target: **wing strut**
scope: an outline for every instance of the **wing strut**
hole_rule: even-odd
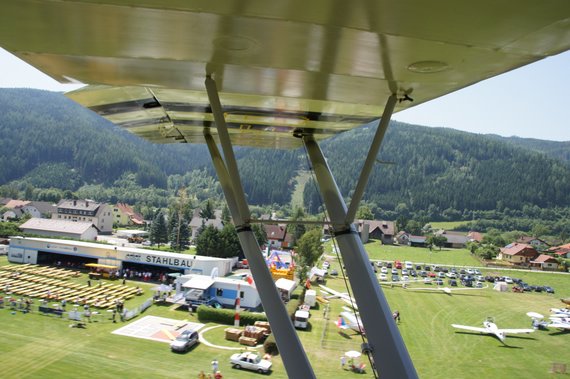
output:
[[[207,76],[205,83],[217,130],[224,155],[223,158],[212,136],[206,129],[205,136],[207,145],[237,231],[240,243],[246,256],[262,302],[273,332],[289,378],[315,378],[314,373],[284,305],[277,290],[250,225],[250,213],[239,175],[238,169],[226,125],[215,81]]]
[[[390,378],[397,379],[418,377],[415,369],[400,333],[392,318],[391,311],[372,269],[360,238],[352,222],[353,216],[348,214],[348,210],[324,156],[318,144],[312,135],[306,134],[302,136],[325,204],[328,211],[335,235],[353,291],[368,340],[369,353],[372,355],[374,363],[382,378]],[[394,95],[388,99],[382,119],[383,128],[379,126],[367,159],[367,166],[363,169],[359,182],[362,192],[369,176],[370,168],[374,161],[396,100]],[[357,209],[361,194],[352,199],[351,208]]]

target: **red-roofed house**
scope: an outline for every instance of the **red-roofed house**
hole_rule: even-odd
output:
[[[553,247],[547,250],[549,251],[547,252],[551,253],[556,256],[562,258],[570,258],[570,244],[567,244],[559,246]]]
[[[268,224],[264,224],[263,226],[267,236],[268,244],[273,248],[278,248],[287,247],[288,243],[286,241],[286,225]]]
[[[536,249],[529,245],[520,243],[512,243],[501,249],[496,259],[509,262],[513,264],[524,265],[528,265],[530,261],[535,259],[539,254]]]
[[[472,242],[477,242],[481,243],[483,239],[483,234],[478,232],[472,231],[467,234],[467,236],[469,241]]]
[[[122,203],[117,203],[113,210],[114,221],[119,225],[144,225],[144,220],[143,216],[135,211],[130,205]]]
[[[557,270],[558,268],[558,262],[554,257],[544,254],[542,254],[532,261],[530,261],[531,265],[535,267],[539,267],[544,270]]]

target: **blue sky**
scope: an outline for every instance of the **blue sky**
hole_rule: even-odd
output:
[[[559,141],[570,141],[570,97],[568,93],[570,86],[570,51],[569,51],[512,71],[394,115],[393,119],[400,121],[419,125],[445,127],[483,134],[493,133],[503,136],[514,136]],[[0,48],[0,87],[20,87],[37,88],[55,91],[64,91],[74,89],[77,85],[62,85]]]

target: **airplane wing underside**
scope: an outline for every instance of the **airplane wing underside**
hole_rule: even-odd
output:
[[[531,333],[535,331],[534,329],[499,329],[498,332],[500,332],[508,334],[520,334]]]
[[[489,333],[489,331],[485,328],[469,326],[454,324],[451,326],[457,329],[460,329],[477,332],[482,333]]]
[[[570,3],[566,0],[483,0],[475,2],[458,2],[454,0],[426,1],[357,0],[348,2],[323,0],[240,1],[126,0],[21,0],[3,3],[0,15],[0,46],[61,82],[76,81],[90,85],[68,96],[139,136],[159,143],[202,142],[204,132],[216,133],[203,79],[209,74],[216,82],[233,144],[277,148],[294,148],[302,145],[298,135],[309,133],[321,140],[379,118],[388,97],[394,94],[403,101],[396,105],[396,112],[427,101],[570,48]]]

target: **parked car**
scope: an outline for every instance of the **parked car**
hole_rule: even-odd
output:
[[[388,273],[388,271],[387,267],[382,267],[381,269],[381,273],[386,274]]]
[[[449,285],[452,286],[457,286],[457,281],[454,279],[450,279],[449,281]]]
[[[378,277],[380,281],[387,281],[387,274],[385,273],[380,273]]]
[[[171,351],[176,352],[186,352],[193,346],[198,343],[199,337],[197,332],[190,330],[186,330],[174,339],[170,344]]]
[[[543,287],[545,291],[545,292],[554,294],[555,292],[553,288],[549,286],[545,286]]]
[[[438,277],[435,281],[435,284],[438,285],[443,285],[443,280],[439,278]]]
[[[330,275],[333,276],[338,276],[338,271],[336,269],[332,269],[330,272]]]
[[[386,265],[387,268],[392,268],[392,263],[390,262],[389,261]]]
[[[240,369],[246,369],[259,372],[260,373],[268,373],[271,369],[272,364],[270,361],[263,359],[257,354],[249,352],[244,352],[233,354],[230,358],[230,363],[233,368]]]

